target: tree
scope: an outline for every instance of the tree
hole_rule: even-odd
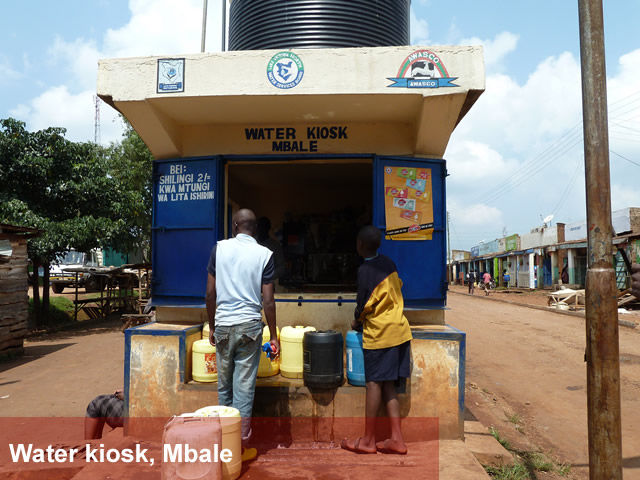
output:
[[[148,261],[150,253],[152,208],[153,204],[152,193],[153,186],[152,173],[153,158],[151,153],[137,133],[125,119],[121,117],[125,127],[122,141],[111,145],[109,153],[110,158],[109,167],[110,174],[119,183],[121,192],[124,196],[119,206],[121,218],[126,218],[128,228],[112,238],[110,246],[119,251],[126,252],[142,251]]]
[[[13,119],[0,120],[0,221],[43,230],[42,236],[29,241],[28,249],[35,273],[42,264],[44,271],[44,289],[41,309],[38,294],[38,288],[34,288],[34,304],[37,318],[49,308],[49,265],[60,254],[72,248],[84,252],[101,246],[126,247],[145,244],[144,238],[150,231],[150,214],[146,207],[148,199],[143,186],[145,167],[126,161],[145,155],[130,128],[122,144],[105,148],[89,142],[72,142],[64,138],[65,130],[61,128],[49,128],[36,132],[27,131],[24,123]],[[152,182],[150,173],[147,181]]]

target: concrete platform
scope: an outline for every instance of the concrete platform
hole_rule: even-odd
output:
[[[480,423],[476,418],[471,419],[465,419],[465,444],[479,462],[484,465],[499,467],[504,466],[510,466],[514,464],[514,457],[491,435],[486,427]]]

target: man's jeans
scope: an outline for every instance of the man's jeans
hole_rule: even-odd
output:
[[[260,360],[263,326],[260,320],[246,322],[235,326],[216,326],[214,331],[218,377],[218,404],[226,406],[231,406],[238,409],[242,418],[242,440],[245,444],[251,434],[251,419],[257,373]]]

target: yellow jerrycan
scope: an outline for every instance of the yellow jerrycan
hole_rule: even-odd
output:
[[[214,346],[210,345],[208,338],[195,341],[192,347],[192,378],[196,381],[209,383],[217,381],[217,373],[216,350]]]
[[[308,331],[317,331],[314,327],[295,326],[295,327],[287,326],[282,329],[280,337],[281,349],[280,371],[282,376],[289,378],[303,378],[303,341],[304,333]]]
[[[241,419],[240,412],[236,409],[232,407],[220,406],[215,405],[204,407],[193,413],[199,415],[206,417],[211,416],[219,416],[222,434],[221,449],[230,449],[232,456],[230,462],[221,462],[222,468],[222,480],[234,480],[240,476],[242,464],[241,427]]]

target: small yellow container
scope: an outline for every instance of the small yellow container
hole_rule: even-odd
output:
[[[202,339],[208,340],[209,338],[210,330],[209,323],[208,321],[204,323],[204,324],[202,332]]]
[[[202,339],[194,342],[192,349],[192,376],[195,381],[208,383],[217,381],[217,373],[216,350],[214,346],[210,345],[209,340]]]
[[[193,414],[205,417],[215,415],[219,416],[222,429],[222,438],[221,445],[222,449],[229,449],[232,453],[232,459],[228,462],[222,462],[222,478],[225,480],[234,480],[240,476],[242,464],[241,427],[241,419],[240,412],[236,409],[232,407],[220,406],[207,406],[198,410]]]
[[[261,351],[260,361],[258,371],[258,377],[266,377],[273,376],[279,373],[280,369],[279,358],[272,360],[268,358],[265,353]],[[270,335],[268,326],[265,326],[263,330],[263,344],[270,341]],[[280,340],[280,331],[278,327],[276,327],[276,331],[278,340]]]
[[[280,371],[282,376],[289,378],[303,378],[303,343],[304,332],[317,330],[313,327],[294,326],[296,327],[287,326],[282,329],[280,337],[281,345],[281,354]]]

